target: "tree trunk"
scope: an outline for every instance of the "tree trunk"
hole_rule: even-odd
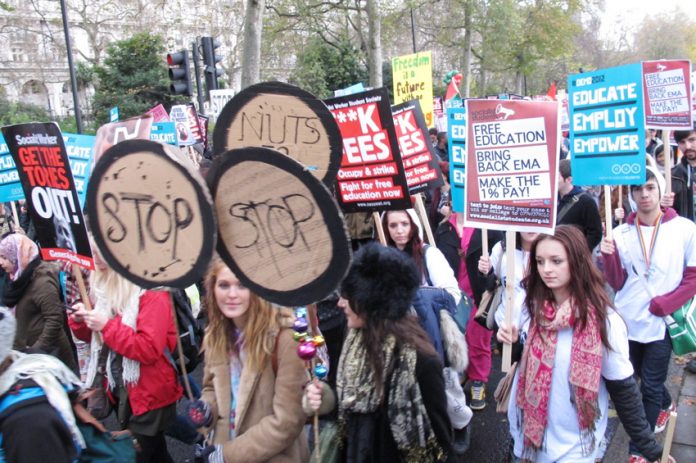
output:
[[[247,0],[246,3],[243,38],[243,47],[241,61],[242,66],[241,89],[245,88],[260,81],[261,40],[263,19],[263,11],[265,7],[265,0]]]
[[[464,6],[465,16],[465,21],[464,23],[465,31],[463,47],[464,49],[463,76],[462,89],[460,90],[462,98],[469,98],[470,94],[471,78],[471,60],[472,54],[471,50],[472,34],[472,13],[473,9],[472,0],[467,0]]]
[[[383,83],[382,74],[382,58],[381,35],[381,17],[379,0],[367,0],[367,8],[369,36],[368,47],[369,85],[374,88],[382,87]]]

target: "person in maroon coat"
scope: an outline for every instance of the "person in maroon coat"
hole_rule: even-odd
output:
[[[78,338],[91,342],[89,363],[86,384],[91,385],[96,373],[102,349],[109,349],[106,373],[110,390],[117,401],[117,417],[122,428],[130,430],[136,438],[141,448],[137,455],[137,462],[173,462],[166,448],[164,430],[175,418],[177,401],[182,395],[182,389],[177,379],[176,372],[166,354],[176,349],[176,333],[170,298],[168,292],[144,290],[130,283],[110,268],[102,259],[97,249],[92,247],[96,271],[92,276],[91,287],[95,310],[87,311],[82,303],[74,304],[75,311],[70,318],[71,327]],[[96,331],[101,336],[92,336]]]

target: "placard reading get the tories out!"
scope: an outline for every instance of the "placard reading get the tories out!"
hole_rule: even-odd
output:
[[[640,63],[569,76],[568,80],[570,115],[570,136],[572,172],[574,185],[622,185],[643,183],[645,179],[645,142],[643,106],[643,89],[641,81],[641,66]]]
[[[554,102],[540,102],[517,100],[466,100],[468,124],[465,195],[464,208],[466,226],[505,230],[553,233],[555,225],[555,210],[557,166],[560,138],[558,104]]]
[[[336,191],[340,206],[344,212],[365,212],[406,209],[412,207],[387,92],[385,88],[380,88],[361,93],[326,100],[325,103],[336,119],[343,139],[342,161],[337,177]]]

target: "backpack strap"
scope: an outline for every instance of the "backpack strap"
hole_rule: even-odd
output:
[[[558,211],[556,219],[556,223],[559,223],[569,211],[579,200],[582,195],[586,194],[586,192],[582,191],[570,198],[562,208]]]

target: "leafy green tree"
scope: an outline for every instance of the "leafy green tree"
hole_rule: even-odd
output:
[[[95,120],[99,124],[108,122],[110,109],[118,106],[121,118],[136,117],[159,103],[169,106],[175,101],[183,99],[174,97],[168,93],[168,79],[164,48],[161,36],[146,33],[138,33],[131,38],[113,43],[107,49],[107,55],[102,64],[93,68],[96,77],[93,107]]]
[[[290,82],[312,93],[319,98],[326,98],[332,96],[334,90],[347,87],[360,82],[366,83],[368,79],[368,72],[361,60],[361,54],[350,42],[347,38],[343,37],[336,42],[327,42],[318,37],[314,37],[309,40],[302,53],[298,56],[295,70],[290,77]]]

